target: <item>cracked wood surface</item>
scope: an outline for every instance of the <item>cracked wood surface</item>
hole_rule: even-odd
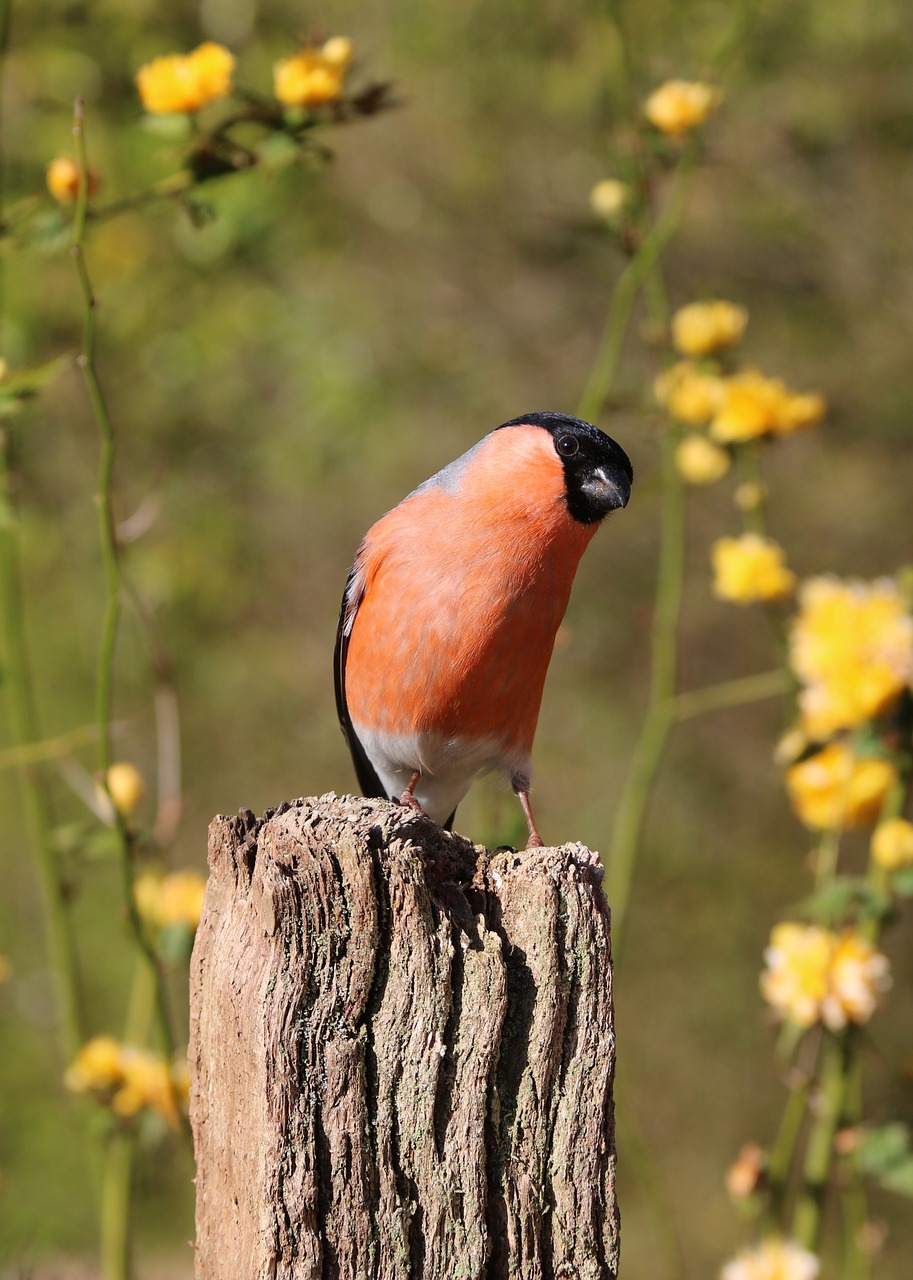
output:
[[[613,1103],[614,1040],[609,919],[597,856],[580,845],[492,854],[393,804],[331,795],[284,805],[260,821],[249,812],[215,819],[210,829],[210,876],[191,972],[191,1114],[198,1165],[196,1267],[199,1280],[508,1280],[602,1280],[617,1275],[618,1250]]]

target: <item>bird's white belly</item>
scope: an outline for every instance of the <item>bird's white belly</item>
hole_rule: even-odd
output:
[[[481,773],[492,771],[502,772],[512,779],[519,777],[528,784],[530,763],[527,753],[506,753],[501,745],[491,740],[483,741],[425,733],[401,735],[369,729],[353,721],[354,730],[388,795],[397,799],[409,784],[416,769],[422,773],[413,793],[425,812],[438,823],[444,823],[466,795],[474,779]]]

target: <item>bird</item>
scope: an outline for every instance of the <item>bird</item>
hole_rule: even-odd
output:
[[[555,411],[526,413],[499,426],[409,494],[366,532],[347,577],[339,618],[334,658],[337,711],[363,795],[396,800],[451,830],[458,805],[479,773],[505,774],[522,806],[528,829],[528,849],[543,846],[530,804],[531,754],[548,665],[581,557],[606,515],[627,505],[634,475],[630,460],[619,444],[589,422]]]

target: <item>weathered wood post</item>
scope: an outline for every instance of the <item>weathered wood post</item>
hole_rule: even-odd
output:
[[[285,805],[260,822],[249,813],[214,820],[210,830],[210,877],[191,975],[191,1113],[197,1156],[197,1274],[200,1280],[304,1280],[335,1276],[345,1280],[602,1280],[616,1275],[619,1245],[612,1096],[614,1043],[609,915],[596,856],[580,845],[492,855],[393,804],[330,795]]]

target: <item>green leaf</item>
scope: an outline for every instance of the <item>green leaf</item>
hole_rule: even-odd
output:
[[[178,966],[188,962],[193,947],[195,932],[187,924],[180,923],[167,926],[161,931],[158,942],[158,953],[163,960],[171,965]]]
[[[158,115],[144,115],[141,120],[142,127],[151,134],[169,142],[180,142],[188,140],[192,135],[192,126],[190,116],[183,113],[170,113]]]
[[[0,415],[7,415],[18,410],[23,402],[36,396],[70,361],[70,356],[60,356],[40,365],[15,371],[4,376],[0,382]]]
[[[832,926],[862,919],[880,919],[887,915],[891,908],[890,896],[874,887],[863,877],[841,877],[798,904],[797,910],[813,921]]]
[[[913,866],[909,866],[901,869],[894,873],[891,879],[891,883],[894,890],[900,897],[913,897]]]
[[[876,1179],[882,1186],[891,1191],[913,1197],[913,1151],[908,1127],[901,1122],[891,1122],[865,1135],[855,1153],[855,1162],[860,1171]]]

